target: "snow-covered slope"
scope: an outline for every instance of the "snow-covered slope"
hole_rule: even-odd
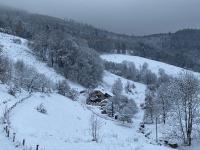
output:
[[[57,149],[62,150],[68,149],[85,150],[91,149],[94,150],[130,150],[134,149],[143,150],[164,150],[168,148],[150,144],[148,140],[141,134],[137,132],[141,117],[140,115],[136,115],[133,125],[129,127],[121,125],[121,123],[112,121],[108,119],[104,115],[98,114],[98,110],[94,110],[97,114],[101,123],[100,138],[99,144],[91,141],[92,138],[90,132],[90,118],[93,112],[84,105],[79,104],[81,103],[74,102],[64,97],[57,94],[52,94],[48,96],[43,94],[37,93],[28,100],[19,106],[12,112],[12,116],[11,120],[12,124],[12,128],[18,133],[18,138],[21,139],[26,138],[27,144],[30,145],[34,145],[39,144],[41,148],[44,148],[48,150],[53,150]],[[36,111],[36,107],[42,102],[47,110],[47,114],[42,114]],[[136,99],[137,103],[139,104],[141,99]]]
[[[144,135],[138,132],[139,125],[143,118],[143,110],[140,109],[138,114],[133,118],[133,124],[128,126],[121,123],[117,121],[114,121],[105,115],[101,114],[99,109],[95,107],[83,105],[82,103],[75,102],[67,98],[57,94],[52,94],[54,93],[48,95],[39,93],[35,93],[32,97],[20,105],[12,111],[11,118],[11,124],[12,128],[17,134],[17,138],[21,139],[25,138],[28,145],[33,146],[39,144],[41,148],[49,150],[53,150],[57,149],[62,150],[68,149],[85,150],[91,149],[94,150],[115,150],[113,149],[122,150],[165,150],[170,149],[162,146],[154,145],[150,144],[151,141],[145,138]],[[100,138],[99,143],[93,142],[91,140],[90,122],[90,118],[93,113],[96,114],[101,123]],[[133,96],[132,94],[128,95],[129,97],[134,98],[138,106],[144,102],[144,93],[146,86],[138,83],[134,83],[136,86]],[[111,90],[111,86],[114,81],[119,78],[121,79],[123,84],[127,83],[127,80],[115,75],[105,71],[102,85],[106,90]],[[36,111],[36,107],[42,102],[47,110],[47,114],[42,114]]]
[[[124,88],[127,83],[128,82],[133,83],[135,85],[135,89],[134,90],[135,94],[131,95],[125,93],[127,92],[123,91],[123,94],[129,97],[130,95],[133,99],[137,99],[139,101],[135,101],[139,104],[138,105],[144,102],[145,95],[144,95],[146,87],[145,85],[140,83],[131,81],[117,75],[111,73],[107,71],[104,71],[103,79],[103,83],[102,84],[103,88],[107,90],[108,91],[112,92],[112,86],[117,79],[120,79],[121,80],[123,85],[123,90]]]
[[[56,73],[54,69],[49,67],[44,63],[38,60],[27,46],[28,42],[26,39],[21,38],[14,36],[6,34],[0,32],[0,45],[4,46],[3,47],[3,54],[13,61],[15,62],[18,60],[23,60],[24,63],[36,69],[38,72],[39,73],[43,74],[49,79],[53,82],[57,83],[59,81],[65,79],[63,76],[57,73]],[[79,91],[83,90],[84,88],[84,87],[69,81],[69,83],[71,87],[76,89]],[[12,41],[16,39],[20,39],[22,43],[20,44],[14,43],[16,42]]]
[[[26,97],[28,93],[27,93],[24,91],[21,92],[21,94],[17,94],[15,97],[9,94],[8,95],[8,90],[9,90],[8,86],[4,85],[5,84],[0,84],[0,121],[1,123],[1,118],[3,114],[4,113],[6,108],[10,108],[12,106],[17,102],[21,100],[22,98]],[[3,132],[3,128],[1,124],[0,125],[0,150],[20,150],[20,149],[15,147],[12,143],[11,140],[7,140],[9,139],[5,137],[6,134],[4,130]]]
[[[35,147],[38,143],[39,144],[40,149],[51,150],[64,150],[68,149],[83,150],[89,150],[87,149],[97,150],[168,150],[169,148],[151,143],[152,141],[144,137],[145,136],[137,131],[142,121],[144,112],[141,108],[133,119],[133,124],[129,125],[125,125],[120,122],[111,119],[106,115],[101,114],[99,108],[91,106],[87,106],[82,103],[86,97],[82,96],[79,97],[79,101],[75,102],[67,98],[55,93],[48,94],[40,93],[33,93],[31,97],[27,99],[22,103],[19,103],[11,112],[11,133],[16,132],[16,140],[22,141],[22,139],[26,139],[26,145]],[[46,75],[46,77],[55,82],[63,79],[64,77],[58,74],[51,68],[50,68],[45,64],[36,59],[27,46],[27,41],[24,39],[9,35],[0,33],[0,44],[3,45],[3,50],[4,54],[14,61],[21,59],[27,64],[35,68],[38,72]],[[98,143],[91,141],[92,138],[90,132],[90,118],[92,114],[95,114],[101,122],[100,138]],[[0,95],[4,98],[0,101],[10,100],[6,104],[2,104],[2,110],[7,104],[9,108],[28,93],[23,93],[16,97],[10,96],[7,92],[6,86],[0,84]],[[136,87],[133,94],[124,94],[135,100],[138,106],[144,102],[145,85],[134,82]],[[112,85],[117,78],[121,78],[123,85],[124,85],[129,81],[125,79],[105,71],[103,80],[102,87],[111,92]],[[0,145],[3,145],[4,147],[0,147],[0,150],[4,150],[6,146],[8,150],[14,150],[11,140],[7,141],[2,137],[3,133],[0,133]],[[35,109],[42,102],[47,110],[47,114],[40,113]],[[81,90],[85,88],[77,84],[75,84],[69,81],[71,87]],[[13,39],[21,39],[22,44],[17,44],[13,42]]]
[[[181,72],[185,70],[185,69],[175,66],[171,65],[161,62],[137,56],[133,56],[120,54],[103,54],[105,55],[101,55],[101,58],[106,61],[109,61],[117,63],[122,63],[124,61],[134,62],[135,66],[139,69],[144,63],[147,63],[149,67],[150,70],[155,73],[159,73],[158,72],[160,68],[164,69],[167,74],[172,75],[177,75]],[[200,76],[200,74],[196,72],[192,72],[196,75]]]

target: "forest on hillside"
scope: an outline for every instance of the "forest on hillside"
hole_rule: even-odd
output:
[[[126,53],[156,60],[164,62],[181,67],[194,70],[195,71],[200,71],[199,62],[200,51],[199,53],[200,46],[200,30],[192,29],[186,29],[178,31],[174,33],[159,34],[146,36],[132,36],[113,33],[105,30],[98,29],[90,25],[73,21],[74,20],[61,19],[53,17],[36,14],[32,14],[25,11],[18,10],[9,8],[1,7],[0,12],[0,28],[6,29],[6,32],[14,34],[18,36],[32,40],[39,40],[45,45],[39,45],[35,46],[51,47],[53,50],[53,45],[47,45],[49,44],[46,40],[47,36],[49,41],[55,41],[54,46],[59,47],[57,42],[64,38],[67,39],[65,44],[67,44],[69,49],[73,45],[80,47],[77,49],[83,49],[83,51],[87,51],[87,49],[91,49],[96,51],[99,53]],[[54,34],[58,37],[50,36]],[[56,40],[53,38],[57,38]]]

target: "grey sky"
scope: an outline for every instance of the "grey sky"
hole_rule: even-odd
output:
[[[71,18],[78,21],[91,24],[97,27],[103,28],[114,32],[132,34],[139,35],[156,33],[165,32],[173,32],[178,29],[187,28],[200,28],[200,0],[0,0],[0,4],[6,5],[27,10],[31,12],[41,13],[63,18]]]

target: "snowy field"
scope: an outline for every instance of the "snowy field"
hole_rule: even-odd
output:
[[[112,62],[117,63],[122,63],[124,61],[133,62],[138,70],[144,63],[147,63],[149,67],[150,70],[155,73],[158,74],[158,72],[160,68],[165,70],[165,72],[169,75],[177,76],[180,72],[185,71],[186,71],[185,69],[175,66],[161,62],[145,58],[137,56],[133,56],[120,54],[103,54],[105,55],[101,55],[101,57],[103,60]],[[196,72],[190,71],[193,73],[198,76],[200,76],[200,74]]]
[[[98,150],[112,150],[116,149],[121,150],[147,150],[151,149],[156,150],[167,150],[168,148],[150,144],[150,141],[145,138],[142,134],[138,133],[138,128],[143,116],[143,112],[141,109],[139,112],[133,119],[133,123],[130,127],[119,122],[109,120],[107,116],[101,115],[99,109],[92,107],[89,109],[81,103],[73,101],[67,98],[60,95],[54,93],[50,94],[35,93],[28,99],[23,103],[18,105],[11,113],[11,126],[12,132],[16,132],[16,139],[22,142],[22,139],[26,139],[26,143],[27,147],[34,146],[38,144],[40,145],[40,148],[47,150],[56,150],[54,149],[63,150],[68,149],[85,150],[89,149]],[[101,123],[100,137],[99,143],[93,142],[91,140],[92,138],[90,132],[90,118],[94,111],[97,115]],[[131,97],[133,96],[138,106],[144,101],[144,95],[145,85],[135,83],[136,87],[134,95],[128,95]],[[110,84],[119,77],[112,74],[108,72],[105,72],[104,80],[103,84],[106,84],[108,89]],[[5,98],[3,101],[10,99],[14,102],[21,98],[20,97],[16,98],[11,96],[7,93],[7,88],[2,85],[1,88],[1,93]],[[7,141],[2,132],[1,136],[0,134],[1,139],[0,143],[3,142],[4,147],[9,146],[7,150],[13,150],[12,144],[11,140]],[[43,114],[38,112],[35,108],[42,102],[47,110],[47,114]],[[126,83],[128,80],[121,78],[123,83]],[[21,96],[22,97],[26,96],[26,93],[22,93]],[[112,82],[106,83],[108,79]]]
[[[140,111],[133,119],[133,125],[129,126],[125,126],[121,123],[112,121],[105,118],[99,114],[98,117],[101,123],[99,143],[93,142],[91,140],[92,138],[90,132],[90,118],[93,111],[91,111],[85,106],[57,94],[43,95],[45,94],[36,93],[28,100],[19,106],[13,111],[11,117],[12,127],[16,133],[19,133],[17,138],[21,139],[26,138],[27,144],[30,145],[34,145],[39,144],[41,148],[44,148],[48,150],[53,150],[57,149],[62,150],[68,149],[85,150],[89,149],[96,150],[112,150],[116,149],[121,150],[151,150],[149,149],[158,150],[164,150],[169,148],[162,147],[155,145],[150,144],[148,140],[141,134],[137,132],[139,125],[141,117],[140,113],[143,113]],[[42,102],[47,110],[47,114],[44,114],[37,112],[36,107]],[[140,104],[141,99],[136,99],[137,103]]]

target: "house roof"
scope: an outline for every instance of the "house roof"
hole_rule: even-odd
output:
[[[105,90],[106,89],[100,88],[95,88],[94,91],[99,91],[103,93],[103,94],[107,94],[106,93],[110,95],[110,96],[114,96],[113,93],[110,92]]]

